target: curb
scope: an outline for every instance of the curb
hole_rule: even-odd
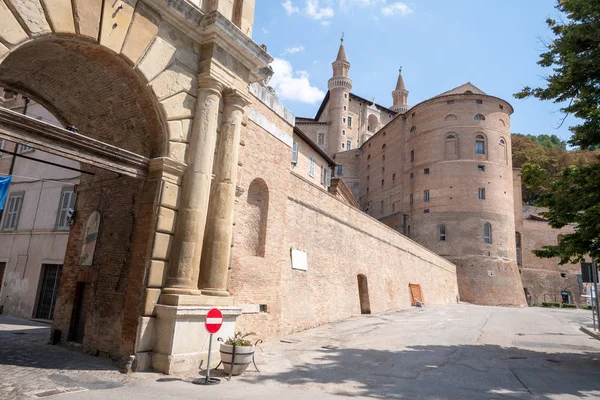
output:
[[[587,334],[593,338],[599,340],[600,340],[600,332],[596,332],[585,327],[581,326],[579,330]]]

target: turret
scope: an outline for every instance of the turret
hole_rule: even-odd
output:
[[[390,108],[394,111],[401,113],[407,112],[409,108],[407,100],[408,100],[408,93],[409,93],[406,89],[403,78],[402,73],[402,67],[399,68],[399,74],[395,90],[392,92],[393,102],[393,106]]]
[[[328,143],[328,153],[331,154],[347,150],[346,147],[348,136],[347,127],[348,121],[349,101],[350,91],[352,88],[352,81],[348,76],[350,65],[347,59],[343,42],[343,35],[336,59],[332,64],[333,72],[333,76],[328,82],[328,86],[330,98],[328,107],[331,124]]]

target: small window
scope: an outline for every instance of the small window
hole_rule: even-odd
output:
[[[344,129],[342,129],[342,135],[345,136],[346,136],[346,130]]]
[[[416,129],[416,126],[412,126],[410,130],[410,132],[412,132],[416,131],[417,127]]]
[[[476,114],[474,118],[476,120],[480,121],[484,121],[485,119],[485,117],[481,114]]]
[[[385,172],[385,167],[383,167],[381,168],[382,176]]]
[[[337,168],[337,176],[342,176],[343,172],[343,165],[338,165]]]
[[[485,172],[485,165],[478,165],[478,171],[481,172]]]
[[[370,154],[367,156],[367,160],[370,160],[371,159],[371,155]]]
[[[325,138],[325,133],[318,133],[318,137],[317,144],[322,146],[323,144],[324,146]]]
[[[428,209],[424,209],[423,213],[425,214],[429,214],[430,212],[430,210]]]
[[[369,191],[369,187],[366,188],[366,192],[368,195]]]
[[[411,172],[410,174],[410,178],[411,180],[414,179],[414,173]]]
[[[567,274],[565,273],[560,273],[560,276],[563,278],[567,278]]]
[[[352,128],[352,117],[350,116],[348,116],[348,127],[351,128]]]
[[[367,165],[367,170],[370,170],[370,165]]]
[[[411,164],[412,163],[414,163],[415,157],[414,150],[411,150],[410,157]]]
[[[453,134],[448,134],[446,137],[447,142],[448,141],[457,139],[455,138],[457,137]]]
[[[502,137],[499,141],[499,143],[501,146],[505,146],[506,144],[505,138],[504,140]]]
[[[395,181],[396,177],[396,173],[393,173],[392,178],[393,181]]]
[[[24,145],[19,145],[19,153],[26,153],[33,152],[34,150],[34,148]]]
[[[414,118],[416,114],[414,111],[411,115],[411,117],[413,117]]]
[[[414,199],[413,194],[410,194],[409,199],[409,204],[412,205],[414,204]]]
[[[476,102],[476,104],[483,104],[483,101],[481,99],[477,99]]]
[[[343,116],[342,121],[345,125],[346,121],[346,118],[344,117]]]
[[[446,229],[444,225],[440,225],[439,228],[439,241],[446,241]]]
[[[293,142],[292,151],[292,164],[296,165],[298,161],[298,142]]]
[[[430,174],[430,170],[429,168],[425,168],[424,170],[424,174],[426,175]]]
[[[347,99],[348,98],[348,94],[346,93],[344,93],[344,99]]]
[[[386,154],[382,155],[382,161],[385,161],[385,155]]]
[[[315,161],[314,157],[311,156],[310,158],[309,175],[312,177],[314,177]]]
[[[503,105],[499,105],[500,110],[503,110],[504,108],[504,106]]]
[[[343,107],[344,112],[345,111],[347,111],[347,107],[345,104]]]
[[[481,200],[485,200],[485,188],[478,188],[478,199]]]
[[[75,201],[76,195],[72,187],[64,188],[62,189],[57,216],[56,229],[59,230],[69,230],[71,225],[69,218],[73,211],[75,206]]]
[[[492,229],[491,224],[487,223],[485,223],[484,226],[484,242],[488,244],[491,244],[492,242]]]
[[[24,192],[17,193],[11,193],[8,198],[6,205],[5,214],[3,223],[2,228],[3,231],[14,231],[17,229],[18,223],[23,201],[24,196]]]
[[[424,193],[424,202],[429,202],[430,200],[430,194],[429,190],[425,190]]]
[[[370,179],[370,176],[368,176],[366,177],[367,183],[368,183]]]
[[[341,143],[341,148],[344,149],[345,149],[345,144],[343,143]]]
[[[455,102],[455,100],[447,100],[446,102],[448,105],[456,103]]]
[[[348,140],[346,143],[347,150],[351,150],[351,140]]]
[[[384,184],[384,179],[382,179],[381,181],[381,185],[383,188]]]

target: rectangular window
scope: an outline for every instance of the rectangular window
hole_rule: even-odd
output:
[[[447,104],[454,104],[455,101],[453,100],[447,100]]]
[[[485,154],[485,145],[484,147],[485,142],[482,140],[477,140],[476,143],[476,154]]]
[[[411,164],[412,163],[414,163],[415,157],[414,150],[411,150],[410,157]]]
[[[485,165],[478,165],[478,171],[481,172],[485,172]]]
[[[343,170],[343,165],[338,165],[337,168],[337,176],[342,176]]]
[[[492,242],[492,231],[491,226],[489,223],[485,223],[484,226],[484,242],[488,244],[491,244]]]
[[[384,179],[382,179],[381,181],[381,185],[383,188],[384,184]]]
[[[343,143],[341,143],[341,148],[344,149],[345,149],[345,144]]]
[[[346,130],[344,129],[342,129],[342,136],[346,136]]]
[[[344,117],[343,116],[342,121],[345,125],[346,121],[346,118]]]
[[[430,173],[430,169],[429,168],[425,168],[424,170],[424,174],[427,175]]]
[[[410,194],[409,199],[410,206],[411,205],[415,204],[414,203],[414,199],[413,194]]]
[[[325,138],[325,133],[318,133],[318,139],[317,144],[322,146],[323,144],[324,146]]]
[[[344,93],[344,99],[347,99],[348,98],[348,94],[346,93]]]
[[[347,107],[345,104],[343,107],[344,112],[345,111],[347,111]]]
[[[19,153],[24,153],[33,152],[34,150],[34,148],[24,145],[19,145]]]
[[[351,150],[351,142],[349,139],[346,144],[347,150]]]
[[[479,99],[477,99],[476,102],[476,104],[483,104],[483,101]]]
[[[2,231],[13,231],[17,229],[18,223],[19,218],[22,206],[24,196],[24,192],[17,193],[11,193],[6,204],[5,214],[4,221],[2,227]]]
[[[311,156],[310,158],[309,175],[312,177],[314,177],[315,161],[314,157]]]
[[[430,194],[429,190],[425,190],[424,193],[424,202],[429,202],[430,198]]]
[[[429,212],[429,209],[424,209],[424,214],[429,214],[430,210]]]
[[[351,128],[352,128],[352,117],[350,116],[348,116],[348,127]]]
[[[392,177],[392,181],[394,182],[396,178],[396,173],[393,173]]]
[[[73,212],[75,205],[75,201],[76,195],[72,187],[63,188],[61,194],[57,216],[56,229],[59,230],[69,230],[70,226],[69,215]]]
[[[324,185],[325,185],[326,177],[326,168],[323,166],[321,166],[321,184]]]
[[[292,164],[296,165],[298,161],[298,142],[293,142],[292,151],[292,161],[291,159]]]
[[[479,188],[478,191],[478,199],[481,200],[485,200],[485,188]]]
[[[383,167],[381,168],[382,176],[385,172],[385,167]]]
[[[329,188],[331,185],[331,175],[332,171],[331,168],[327,167],[325,173],[325,187]]]

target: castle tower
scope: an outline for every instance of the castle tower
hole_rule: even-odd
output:
[[[402,67],[399,68],[399,74],[395,90],[392,93],[393,101],[393,105],[391,108],[391,110],[401,113],[408,111],[409,107],[407,103],[408,97],[408,93],[409,93],[406,89],[403,78],[402,73]]]
[[[329,95],[330,97],[328,105],[329,118],[331,122],[328,141],[328,154],[334,154],[346,150],[346,133],[348,117],[350,91],[352,88],[352,82],[348,75],[350,64],[347,60],[343,43],[343,35],[336,59],[332,64],[333,70],[333,76],[328,82]]]

